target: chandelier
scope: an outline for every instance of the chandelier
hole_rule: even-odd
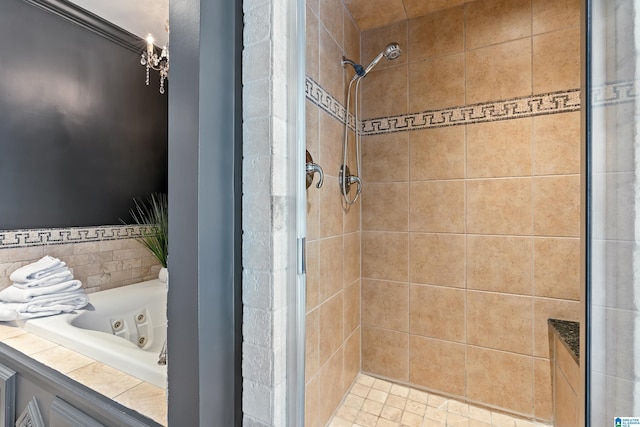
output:
[[[166,79],[168,79],[169,69],[169,42],[167,37],[167,44],[163,46],[159,56],[156,52],[156,49],[154,43],[154,39],[152,35],[148,33],[146,40],[147,44],[146,51],[142,51],[140,63],[146,67],[146,85],[149,85],[150,79],[149,75],[150,69],[160,72],[160,85],[159,92],[164,95],[165,92],[164,84]],[[169,32],[168,23],[165,27],[168,36]]]

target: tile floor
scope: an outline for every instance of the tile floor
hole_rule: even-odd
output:
[[[545,424],[519,419],[450,399],[395,384],[365,375],[360,374],[330,422],[328,427],[468,427],[552,427]]]

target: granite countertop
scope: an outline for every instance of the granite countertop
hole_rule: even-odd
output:
[[[576,362],[579,363],[580,349],[580,329],[579,322],[555,319],[548,319],[548,324],[557,334],[559,338],[565,345]]]

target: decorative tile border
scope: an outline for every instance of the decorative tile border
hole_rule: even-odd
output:
[[[496,121],[575,111],[579,110],[581,105],[579,88],[573,90],[550,93],[457,107],[447,109],[363,120],[361,124],[362,135],[372,135],[402,131],[425,129]]]
[[[591,105],[596,107],[635,102],[638,97],[638,93],[636,85],[636,81],[618,81],[616,82],[611,82],[595,88],[593,88],[592,93]]]
[[[139,226],[131,225],[124,225],[120,226],[107,226],[75,228],[36,229],[22,230],[8,230],[0,231],[0,249],[33,247],[34,246],[39,246],[102,241],[137,238],[142,236],[142,231]]]
[[[575,111],[581,108],[580,89],[569,90],[469,105],[445,109],[363,120],[358,124],[363,136],[397,132],[496,121]],[[344,124],[345,108],[342,104],[310,77],[306,75],[306,99]],[[620,83],[615,89],[608,88],[608,92],[601,96],[607,99],[611,99],[615,97],[627,96],[634,91],[624,84]],[[354,117],[350,113],[349,124],[353,130],[355,124]]]
[[[346,111],[345,107],[341,102],[337,100],[309,76],[306,76],[305,83],[305,91],[306,99],[318,107],[332,116],[343,124],[345,124],[345,117]],[[355,130],[355,120],[353,115],[349,113],[349,127],[353,130]]]

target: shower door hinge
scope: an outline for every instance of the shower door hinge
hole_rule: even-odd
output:
[[[302,237],[297,239],[297,268],[298,274],[306,274],[306,238]]]

